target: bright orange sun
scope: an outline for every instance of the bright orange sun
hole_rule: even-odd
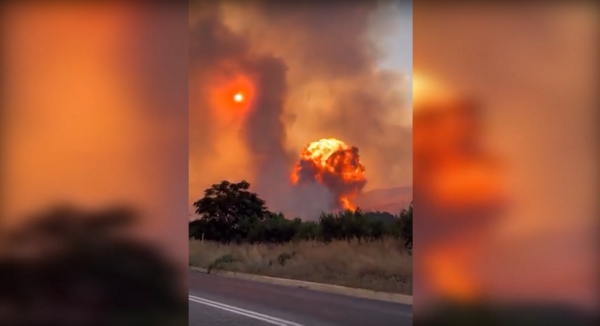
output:
[[[244,97],[242,93],[236,93],[233,98],[235,102],[241,103],[244,99]]]
[[[249,110],[255,96],[256,90],[252,79],[242,74],[235,76],[219,76],[215,81],[215,87],[210,90],[210,100],[212,108],[218,116],[226,120],[235,120],[245,115]]]

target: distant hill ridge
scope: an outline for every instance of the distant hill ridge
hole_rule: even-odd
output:
[[[412,187],[398,187],[372,190],[361,194],[355,201],[356,206],[360,207],[363,211],[385,211],[393,213],[398,213],[403,209],[409,206],[412,199]]]

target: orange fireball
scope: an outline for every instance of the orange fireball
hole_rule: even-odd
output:
[[[334,138],[326,138],[309,144],[300,154],[300,159],[296,164],[291,176],[291,180],[294,185],[305,183],[317,182],[327,187],[335,197],[335,201],[332,205],[334,209],[344,209],[355,210],[356,208],[351,202],[360,192],[366,183],[366,179],[364,174],[365,168],[361,163],[357,148],[349,146],[342,141]]]

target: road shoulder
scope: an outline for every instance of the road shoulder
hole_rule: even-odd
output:
[[[258,282],[278,285],[292,287],[298,287],[321,292],[331,293],[366,299],[390,302],[408,305],[413,305],[413,296],[394,293],[380,292],[364,289],[351,288],[338,285],[327,284],[298,280],[278,278],[274,277],[258,275],[224,271],[214,271],[210,274],[215,274],[226,277],[249,280]],[[208,274],[206,269],[198,267],[191,267],[190,265],[189,270],[195,272]]]

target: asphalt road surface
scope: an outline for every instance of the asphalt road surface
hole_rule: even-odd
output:
[[[189,325],[194,326],[266,326],[270,325],[287,326],[397,326],[412,325],[412,306],[380,301],[363,299],[314,291],[302,288],[288,287],[201,273],[189,270]]]

